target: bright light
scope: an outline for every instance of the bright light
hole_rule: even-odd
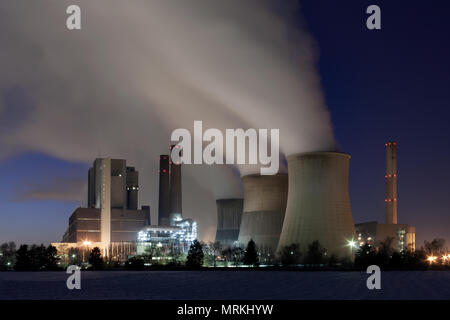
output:
[[[431,265],[437,258],[438,257],[432,256],[428,256],[427,260],[428,260]]]
[[[87,240],[83,242],[83,245],[88,246],[90,246],[92,244],[91,241],[87,241]]]
[[[74,254],[72,254],[72,258],[75,258],[77,256]]]
[[[356,242],[353,240],[349,240],[347,245],[351,247],[352,248],[356,248]]]

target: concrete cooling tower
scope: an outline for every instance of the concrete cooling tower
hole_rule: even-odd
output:
[[[348,176],[350,155],[333,152],[314,152],[288,156],[289,191],[285,217],[277,252],[284,246],[292,244],[298,244],[304,256],[309,244],[316,240],[326,249],[328,257],[334,254],[339,257],[351,257],[351,249],[348,245],[348,241],[354,237],[355,231],[351,212],[348,188]]]
[[[249,240],[253,239],[257,247],[261,252],[268,253],[275,253],[283,223],[286,206],[288,187],[288,176],[284,173],[280,173],[275,175],[247,175],[242,178],[244,189],[244,205],[238,241],[243,245],[246,246]]]
[[[243,210],[243,199],[216,199],[217,211],[217,229],[215,242],[220,242],[222,246],[227,247],[231,247],[234,242],[238,240],[239,233],[241,221]]]

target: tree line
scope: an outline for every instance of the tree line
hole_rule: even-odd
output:
[[[317,240],[308,245],[305,253],[301,252],[299,244],[293,244],[283,247],[276,256],[258,250],[257,244],[251,239],[247,244],[245,249],[235,246],[224,248],[217,242],[206,244],[195,240],[191,245],[187,254],[174,248],[169,250],[156,246],[149,247],[144,254],[131,257],[124,263],[105,261],[99,248],[94,248],[87,253],[87,257],[82,256],[82,252],[74,247],[68,251],[68,261],[63,264],[55,246],[33,245],[21,245],[17,250],[14,242],[0,244],[0,271],[14,270],[19,271],[45,271],[62,270],[65,264],[88,265],[82,262],[87,259],[89,268],[93,270],[101,270],[107,268],[142,270],[150,268],[162,268],[179,267],[192,269],[204,267],[228,266],[238,267],[242,265],[257,267],[264,263],[273,267],[330,268],[350,268],[363,269],[370,265],[377,265],[385,269],[424,269],[432,267],[448,267],[450,263],[450,258],[445,247],[445,240],[437,238],[430,242],[426,241],[420,249],[399,252],[393,249],[393,238],[388,238],[374,246],[366,242],[354,251],[354,259],[347,258],[343,260],[333,255],[328,255],[326,249]],[[447,256],[448,260],[438,260]]]

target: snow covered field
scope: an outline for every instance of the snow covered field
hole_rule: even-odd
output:
[[[0,299],[446,299],[450,299],[450,271],[415,271],[381,272],[381,290],[368,290],[366,284],[367,274],[362,272],[282,272],[264,271],[260,272],[242,271],[233,272],[221,271],[155,271],[143,272],[123,271],[81,272],[81,290],[67,290],[66,280],[69,275],[63,272],[0,272]]]

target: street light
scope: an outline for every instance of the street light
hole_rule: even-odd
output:
[[[351,256],[353,256],[353,248],[354,248],[358,247],[356,246],[356,242],[352,239],[353,240],[348,241],[347,245],[350,247],[351,251]]]

